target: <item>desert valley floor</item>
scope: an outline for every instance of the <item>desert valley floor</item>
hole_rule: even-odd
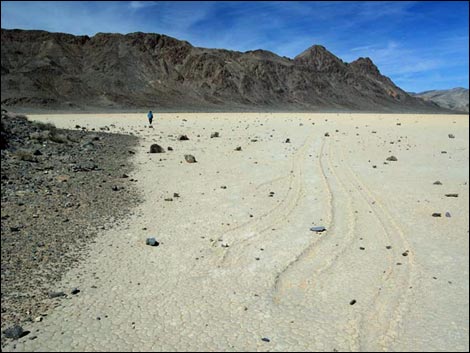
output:
[[[145,200],[125,221],[126,226],[103,231],[89,250],[88,259],[66,274],[60,287],[80,287],[80,294],[65,300],[42,321],[26,327],[38,337],[32,341],[28,336],[3,348],[7,351],[152,351],[336,351],[468,351],[469,347],[469,162],[468,115],[330,114],[286,113],[160,113],[156,112],[153,129],[148,128],[146,114],[30,115],[29,119],[55,123],[57,127],[74,129],[76,124],[90,128],[111,127],[109,132],[133,133],[142,139],[133,160],[136,183]],[[174,150],[159,154],[148,154],[152,143]],[[155,237],[160,243],[158,247],[146,246],[147,237]],[[186,163],[185,154],[193,155],[198,163]],[[325,226],[325,232],[310,231],[313,226]],[[176,139],[181,133],[189,136],[187,142]],[[221,137],[210,138],[215,131]],[[393,155],[397,161],[387,161]]]

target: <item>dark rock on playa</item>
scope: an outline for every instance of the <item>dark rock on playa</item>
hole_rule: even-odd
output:
[[[5,329],[3,332],[7,338],[14,339],[18,339],[25,336],[31,332],[27,331],[24,331],[22,327],[18,325],[15,325],[15,326]]]
[[[218,138],[219,136],[219,132],[215,132],[213,133],[212,133],[210,137],[213,138]]]
[[[186,141],[190,139],[185,135],[180,135],[178,138],[179,141]]]
[[[388,161],[397,161],[398,160],[395,156],[391,156],[386,159]]]
[[[290,138],[287,138],[285,142],[286,143],[290,143]]]
[[[322,232],[326,231],[326,228],[323,226],[314,226],[316,227],[311,227],[310,230],[316,232]]]
[[[442,182],[438,181],[436,181],[432,184],[435,185],[442,185]]]
[[[458,197],[458,194],[454,193],[450,193],[452,194],[445,194],[446,197],[454,197],[454,198]]]
[[[441,217],[441,213],[434,213],[433,212],[432,217]]]
[[[235,148],[235,151],[240,151],[243,149],[241,148],[243,147],[239,146]]]
[[[73,295],[77,295],[76,294],[80,293],[80,290],[78,288],[74,288],[71,290],[71,294]]]
[[[186,162],[191,163],[197,163],[197,161],[193,155],[185,155],[184,157],[186,161]]]
[[[164,153],[165,151],[160,145],[156,144],[152,144],[150,147],[150,153]]]
[[[159,243],[156,239],[152,237],[153,238],[147,238],[146,241],[146,245],[153,246],[158,246],[159,244]]]
[[[456,137],[452,134],[448,134],[448,137],[452,139]]]

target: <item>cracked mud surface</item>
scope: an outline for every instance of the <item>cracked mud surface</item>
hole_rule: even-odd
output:
[[[136,184],[146,199],[121,226],[101,232],[86,261],[66,274],[59,287],[79,286],[81,293],[64,300],[40,322],[24,327],[38,337],[31,341],[28,336],[10,343],[4,350],[96,351],[101,350],[134,351],[307,351],[468,350],[468,134],[468,118],[456,116],[314,114],[277,114],[164,114],[156,119],[152,130],[145,126],[145,115],[34,116],[62,127],[81,125],[98,126],[116,124],[116,132],[134,133],[141,138],[133,160],[135,168],[130,177],[139,180]],[[160,154],[147,154],[152,143],[174,149]],[[146,237],[155,237],[161,244],[157,247],[145,246]],[[433,218],[433,211],[451,212],[452,218]],[[198,163],[185,163],[184,154],[194,154]],[[326,226],[325,233],[310,232],[311,226]],[[383,164],[391,153],[399,158],[395,163]],[[177,141],[179,134],[187,134],[189,141]],[[459,194],[458,198],[444,197],[450,192]],[[220,138],[209,138],[214,131],[220,132]],[[456,139],[447,139],[448,132],[456,133]],[[433,185],[434,180],[441,180],[443,185]]]

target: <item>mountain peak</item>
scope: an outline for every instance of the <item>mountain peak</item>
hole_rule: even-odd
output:
[[[380,71],[377,67],[369,57],[359,57],[358,59],[350,63],[350,66],[355,69],[363,73],[369,73],[377,75],[380,75]]]
[[[298,63],[312,67],[318,71],[330,71],[334,69],[333,71],[338,71],[342,67],[344,67],[344,63],[340,59],[330,52],[322,45],[313,45],[295,57],[294,61]]]

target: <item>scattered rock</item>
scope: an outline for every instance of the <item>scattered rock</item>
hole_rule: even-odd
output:
[[[173,148],[169,146],[167,149],[169,151],[173,151]]]
[[[456,137],[452,134],[448,134],[448,137],[452,139]]]
[[[285,142],[286,143],[290,143],[290,138],[287,138]]]
[[[315,227],[311,227],[310,230],[316,232],[322,232],[326,231],[326,228],[323,226],[313,226]]]
[[[435,185],[442,185],[442,182],[438,181],[436,181],[432,184]]]
[[[432,217],[441,217],[441,213],[434,213],[433,212]]]
[[[354,298],[353,300],[351,300],[349,304],[352,305],[353,305],[357,302]]]
[[[264,342],[265,342],[269,343],[270,341],[270,339],[265,337],[264,336],[261,340]]]
[[[186,162],[191,163],[197,163],[197,161],[193,155],[184,155],[184,157],[186,161]]]
[[[446,212],[445,215],[447,218],[450,218],[451,216],[450,212]]]
[[[186,141],[190,139],[185,135],[180,135],[178,138],[179,141]]]
[[[324,135],[325,137],[329,137],[330,136],[328,132],[327,131]]]
[[[160,145],[156,144],[152,144],[150,147],[150,153],[164,153],[165,151]]]
[[[235,148],[235,151],[240,151],[243,149],[241,148],[243,147],[239,146]]]
[[[457,195],[459,194],[453,193],[449,194],[445,194],[446,197],[455,197],[455,198],[459,196]]]
[[[73,295],[77,295],[76,294],[80,293],[80,290],[78,288],[74,288],[71,290],[71,294]]]
[[[179,193],[175,193],[174,192],[173,197],[178,198],[180,197]]]
[[[159,244],[159,243],[156,239],[152,237],[153,238],[147,238],[146,241],[146,245],[153,246],[158,246]]]
[[[389,157],[385,160],[390,161],[397,161],[398,159],[394,156],[393,155]]]
[[[15,325],[11,327],[4,330],[3,332],[7,338],[15,339],[15,340],[25,336],[31,332],[29,331],[24,331],[22,327],[18,325]]]
[[[218,138],[219,136],[219,132],[215,132],[213,133],[212,133],[210,137],[213,138]]]

